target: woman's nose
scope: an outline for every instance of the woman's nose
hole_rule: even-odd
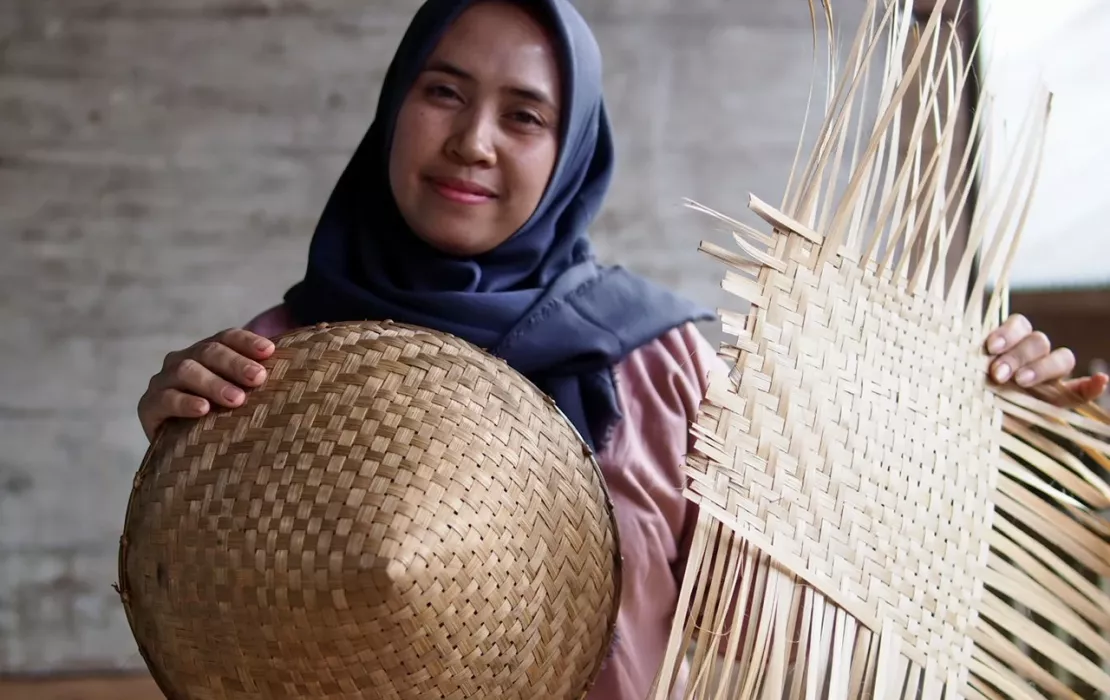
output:
[[[496,163],[496,150],[494,141],[496,137],[496,117],[481,109],[473,109],[461,114],[456,123],[456,130],[452,140],[451,150],[456,159],[467,165],[489,167]]]

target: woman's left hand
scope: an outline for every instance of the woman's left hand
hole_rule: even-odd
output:
[[[1076,362],[1073,352],[1066,348],[1052,349],[1050,340],[1044,333],[1034,330],[1028,320],[1019,313],[1011,316],[987,338],[986,349],[991,356],[990,375],[995,382],[1002,384],[1012,381],[1019,386],[1026,388],[1066,378],[1074,371]],[[1110,380],[1106,374],[1098,373],[1094,375],[1064,381],[1065,386],[1084,402],[1094,401],[1104,393]]]

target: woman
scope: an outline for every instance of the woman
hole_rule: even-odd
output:
[[[684,549],[697,514],[681,495],[683,455],[688,451],[688,427],[696,412],[715,353],[691,324],[710,314],[625,270],[597,266],[586,231],[601,205],[613,167],[613,147],[603,100],[600,53],[589,28],[567,0],[524,2],[431,0],[417,14],[388,72],[375,119],[328,202],[312,242],[306,275],[279,304],[240,329],[228,330],[169,356],[139,403],[139,418],[149,438],[167,418],[203,416],[213,405],[233,407],[244,401],[243,387],[258,387],[266,378],[258,362],[274,351],[268,338],[297,325],[365,318],[390,319],[449,331],[499,355],[551,395],[596,451],[612,494],[621,531],[625,573],[616,644],[593,693],[598,698],[643,698],[659,667],[675,607]],[[1069,374],[1075,362],[1066,350],[1049,351],[1047,340],[1016,316],[989,339],[999,381],[1043,382]],[[1078,381],[1073,387],[1089,398],[1102,392],[1107,381],[1102,376]]]

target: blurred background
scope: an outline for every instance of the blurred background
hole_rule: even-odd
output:
[[[307,245],[321,208],[372,117],[381,78],[418,0],[0,0],[0,328],[0,655],[0,698],[154,698],[115,591],[118,540],[130,487],[146,444],[135,415],[136,402],[165,355],[225,327],[238,325],[275,303],[302,272]],[[618,172],[607,206],[593,229],[602,257],[641,271],[714,307],[737,305],[720,288],[721,266],[697,250],[699,241],[719,235],[710,221],[682,206],[686,196],[745,220],[748,192],[775,203],[786,184],[813,76],[811,22],[807,0],[579,0],[605,53],[608,99],[618,145]],[[985,37],[984,70],[1001,106],[995,131],[1023,115],[1033,78],[1042,77],[1057,94],[1041,186],[1014,272],[1012,310],[1026,313],[1059,344],[1075,348],[1083,371],[1110,358],[1110,198],[1106,195],[1110,82],[1103,72],[1110,59],[1110,6],[1102,0],[985,0],[978,6],[967,0],[961,15],[947,7],[958,32],[974,37],[980,11],[992,25]],[[866,0],[834,0],[833,8],[849,41]],[[918,10],[926,16],[935,2],[918,0]],[[711,341],[725,339],[717,327],[708,326]]]

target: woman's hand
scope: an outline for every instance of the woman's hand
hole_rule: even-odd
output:
[[[1012,381],[1025,389],[1068,377],[1074,371],[1076,362],[1073,353],[1066,348],[1053,349],[1049,338],[1042,332],[1034,331],[1029,321],[1022,315],[1016,314],[1011,316],[997,329],[988,336],[986,343],[987,352],[993,357],[990,366],[990,376],[996,383],[1003,384]],[[1106,374],[1098,373],[1092,376],[1064,381],[1064,385],[1082,402],[1089,402],[1097,399],[1107,390],[1108,378]]]
[[[239,406],[245,399],[244,388],[257,388],[266,380],[265,369],[258,362],[271,356],[276,346],[266,338],[243,329],[229,329],[197,343],[185,349],[167,354],[161,371],[151,378],[147,390],[139,400],[138,415],[145,434],[150,441],[162,423],[173,417],[196,418],[206,415],[211,409],[212,403],[231,408]]]

